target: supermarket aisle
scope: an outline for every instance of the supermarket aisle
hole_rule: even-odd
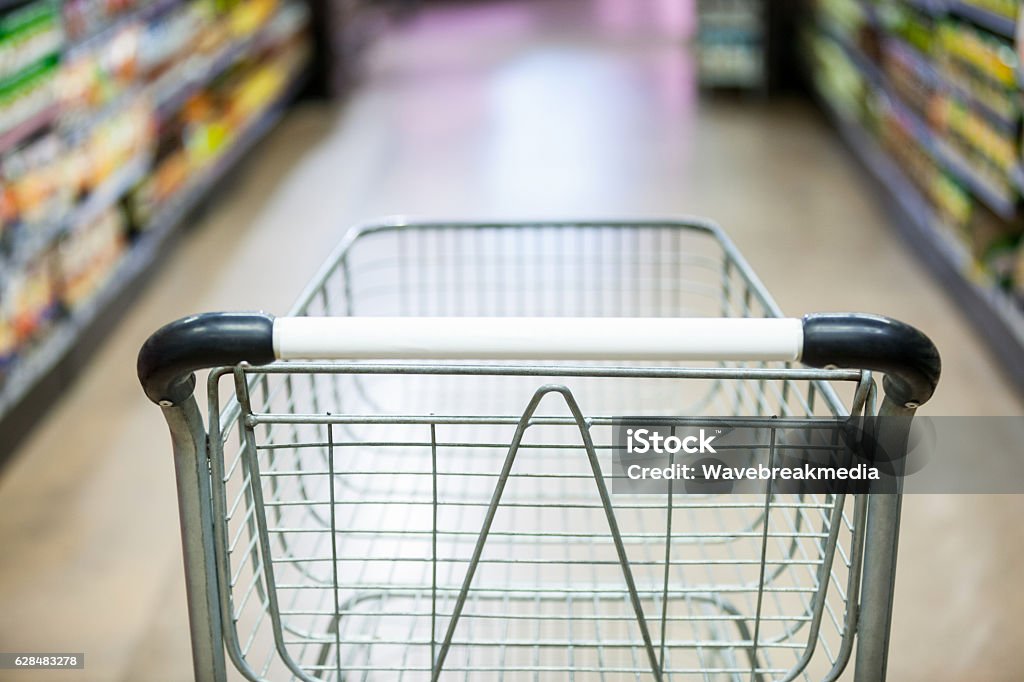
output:
[[[869,310],[907,319],[929,331],[945,354],[945,380],[930,409],[931,414],[1020,414],[1024,408],[949,302],[891,234],[867,182],[814,111],[805,105],[697,101],[692,68],[679,41],[654,28],[666,17],[621,15],[622,3],[596,1],[556,3],[517,2],[436,9],[396,32],[375,49],[366,85],[340,110],[305,105],[252,157],[246,172],[177,250],[84,376],[0,477],[0,508],[20,510],[0,517],[0,640],[6,650],[41,648],[88,652],[87,670],[78,680],[185,680],[190,676],[172,469],[166,433],[158,411],[144,400],[134,378],[134,353],[149,332],[170,318],[202,309],[259,308],[282,313],[348,225],[389,213],[443,217],[661,216],[688,213],[710,216],[727,227],[788,314],[837,309]],[[892,660],[893,680],[998,679],[998,672],[1024,668],[1020,647],[1024,593],[1017,578],[1022,561],[1018,524],[1024,505],[1019,498],[913,498],[906,504]]]

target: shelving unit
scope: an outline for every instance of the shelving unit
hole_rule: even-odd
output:
[[[10,130],[0,135],[0,155],[17,146],[20,142],[41,130],[53,124],[57,116],[58,111],[56,107],[51,107],[37,114]]]
[[[767,51],[768,33],[766,17],[766,3],[762,0],[698,0],[696,7],[698,23],[696,46],[699,79],[702,87],[750,90],[761,90],[767,87]]]
[[[948,5],[948,9],[953,13],[970,20],[983,27],[1005,38],[1014,39],[1016,26],[1013,20],[966,2],[952,0]],[[939,11],[935,6],[929,8],[934,12]]]
[[[169,245],[180,235],[183,224],[212,194],[246,154],[274,127],[286,108],[304,87],[308,78],[309,44],[287,60],[289,72],[283,79],[279,94],[257,114],[249,117],[243,127],[232,132],[230,142],[168,199],[156,205],[143,224],[134,225],[134,236],[116,266],[89,298],[57,318],[33,345],[18,356],[0,384],[0,465],[32,426],[57,401],[71,379],[81,370],[102,338],[151,275]],[[262,54],[306,31],[309,13],[291,4],[292,12],[281,12],[248,37],[229,44],[203,61],[190,60],[187,78],[169,77],[126,90],[95,115],[99,119],[125,105],[143,100],[151,103],[156,127],[167,124],[188,101],[237,64]],[[32,261],[68,232],[92,220],[119,203],[155,170],[153,153],[147,151],[116,169],[107,180],[49,227],[36,229],[31,239],[20,239],[0,259],[0,294],[4,286],[4,278],[17,267]],[[155,18],[184,4],[188,0],[156,0],[124,15],[64,48],[64,53],[77,52],[106,39],[124,25]],[[68,125],[58,109],[0,137],[0,155],[48,127],[70,137],[81,134],[78,127],[94,125],[95,121]]]
[[[1024,391],[1024,215],[1021,211],[1024,181],[1021,157],[1021,116],[1024,94],[1000,83],[1014,79],[1007,61],[997,63],[1002,80],[975,64],[964,65],[953,41],[973,41],[999,55],[1013,55],[1015,21],[960,0],[815,0],[811,20],[802,28],[801,47],[808,58],[818,100],[853,155],[867,171],[893,213],[895,227],[910,249],[925,263],[1001,361],[1009,378]],[[1006,94],[1000,99],[992,99],[993,92]],[[1007,149],[1015,157],[1007,161]],[[1016,80],[1022,82],[1018,66]]]
[[[964,271],[971,267],[971,255],[936,227],[939,222],[926,200],[864,130],[833,110],[828,109],[828,113],[847,148],[875,181],[876,190],[885,197],[896,217],[893,223],[907,247],[913,250],[959,305],[965,315],[990,345],[1005,366],[1008,376],[1019,386],[1024,386],[1024,321],[1017,304],[1008,296],[988,287],[981,286],[964,276]]]
[[[181,4],[182,0],[152,0],[138,8],[121,13],[111,21],[100,28],[67,42],[64,49],[64,53],[69,56],[91,49],[101,42],[108,39],[118,31],[133,23],[145,23]]]

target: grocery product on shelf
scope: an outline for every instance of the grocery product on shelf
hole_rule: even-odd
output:
[[[57,58],[49,58],[32,66],[0,84],[0,129],[6,132],[29,121],[47,110],[54,105],[56,97]]]
[[[941,224],[956,228],[957,234],[962,236],[969,226],[973,213],[973,206],[968,191],[950,175],[942,171],[936,165],[936,171],[927,190],[927,194],[932,200],[936,208]]]
[[[300,30],[305,20],[304,10],[295,11],[290,7],[277,13],[274,19],[258,32],[259,37],[244,56],[222,71],[203,88],[192,92],[175,114],[162,119],[152,172],[131,195],[130,203],[133,220],[140,230],[144,230],[161,207],[172,203],[194,183],[204,181],[204,173],[218,162],[245,132],[254,120],[277,99],[309,56]]]
[[[0,81],[6,81],[39,62],[56,55],[59,51],[63,37],[59,16],[57,3],[52,0],[42,0],[23,6],[0,17]]]
[[[1020,103],[1016,88],[1017,55],[1005,39],[988,34],[966,22],[958,20],[943,21],[938,29],[935,53],[936,63],[944,78],[957,87],[974,103],[1006,121],[1013,122],[1020,116]]]
[[[16,268],[25,257],[48,245],[45,241],[55,239],[77,215],[77,206],[90,202],[93,194],[103,191],[121,169],[147,152],[152,140],[152,112],[145,102],[139,102],[111,116],[80,140],[72,141],[53,130],[0,158],[0,178],[3,184],[3,203],[0,256],[5,256],[5,269]]]
[[[175,67],[192,68],[191,59],[197,54],[210,49],[206,35],[207,27],[213,20],[213,5],[208,2],[192,1],[177,5],[145,24],[139,37],[137,55],[139,72],[146,81],[154,83],[167,74],[175,72]]]
[[[78,149],[82,166],[78,179],[83,194],[100,188],[122,168],[135,159],[148,154],[151,147],[154,127],[154,116],[151,105],[147,100],[141,99],[113,115],[94,127]]]
[[[964,4],[984,10],[1000,17],[1012,20],[1016,20],[1020,4],[1019,0],[961,0]]]
[[[845,117],[855,120],[863,120],[867,117],[866,102],[867,87],[864,76],[855,66],[845,51],[834,41],[816,35],[807,38],[807,50],[814,58],[819,67],[814,70],[813,77],[816,88],[835,110]]]
[[[52,0],[41,0],[17,8],[0,16],[0,135],[5,134],[31,121],[55,105],[55,80],[57,75],[58,53],[62,37],[57,3]]]
[[[16,360],[16,354],[18,345],[15,330],[13,317],[6,309],[5,302],[0,298],[0,386],[4,385],[7,374]]]
[[[963,241],[962,231],[968,226],[971,216],[971,202],[968,194],[941,166],[936,160],[917,140],[913,131],[913,125],[902,116],[901,111],[883,103],[879,103],[880,114],[878,124],[883,149],[894,159],[921,193],[931,202],[940,225],[954,240]]]
[[[64,26],[70,40],[79,40],[100,32],[111,25],[119,18],[130,14],[133,9],[144,4],[146,0],[139,2],[135,0],[64,0],[62,15]]]
[[[126,244],[126,224],[124,214],[117,205],[100,214],[96,219],[78,226],[60,239],[56,252],[57,289],[60,300],[66,310],[73,311],[87,301],[110,277],[123,254]]]
[[[941,22],[938,33],[938,43],[941,49],[941,63],[952,65],[954,69],[963,66],[971,68],[974,72],[967,72],[966,77],[971,78],[975,74],[991,80],[1008,88],[1014,87],[1016,80],[1016,58],[1013,48],[1004,39],[964,21],[953,19]]]
[[[231,32],[236,38],[243,38],[253,35],[267,23],[277,8],[278,0],[217,0],[218,8],[226,12]]]
[[[10,409],[64,355],[105,306],[139,278],[158,253],[158,248],[213,182],[230,167],[230,153],[253,143],[268,127],[256,127],[295,83],[308,58],[305,33],[310,14],[307,5],[293,0],[32,0],[14,8],[0,11],[0,424]],[[172,204],[175,211],[157,213]]]
[[[16,272],[6,273],[3,286],[0,290],[0,387],[16,365],[43,336],[58,315],[59,306],[53,273],[51,255],[47,252]]]
[[[98,43],[91,49],[77,52],[63,61],[57,83],[62,121],[66,126],[83,125],[113,103],[119,109],[122,103],[118,99],[137,86],[137,58],[142,30],[139,24],[127,24],[110,35],[109,39]]]
[[[889,34],[923,55],[929,55],[933,51],[939,18],[926,10],[924,6],[905,2],[893,2],[885,5],[885,13],[887,17],[887,29]]]
[[[916,3],[892,2],[876,6],[850,0],[818,0],[816,33],[825,41],[835,41],[854,68],[863,74],[871,95],[886,103],[891,115],[882,121],[883,125],[898,121],[906,136],[904,143],[917,146],[921,158],[930,158],[945,180],[918,185],[937,213],[960,223],[964,217],[978,213],[962,209],[961,187],[968,196],[967,201],[995,214],[1013,229],[1018,193],[1014,176],[1020,163],[1019,145],[1020,97],[1016,90],[1017,57],[1006,38],[978,26],[955,13]],[[890,145],[889,154],[907,170],[907,152]],[[881,46],[877,57],[867,46]],[[857,123],[871,130],[862,117]],[[830,67],[818,61],[817,69]]]
[[[1018,304],[1024,306],[1024,248],[1017,248],[1016,263],[1013,273],[1013,294]]]
[[[71,180],[73,161],[63,140],[56,134],[51,132],[10,152],[0,160],[0,181],[3,185],[4,199],[3,224],[0,237],[7,252],[13,252],[20,244],[38,237],[40,232],[47,229],[69,211],[74,202],[76,193]]]
[[[1016,140],[1013,135],[997,129],[988,123],[985,119],[963,103],[946,97],[938,108],[937,127],[944,132],[943,141],[964,161],[969,172],[995,195],[1003,198],[1008,203],[1015,202],[1015,191],[1012,179],[1012,172],[1018,161]]]
[[[971,252],[973,256],[973,269],[967,274],[984,286],[996,286],[1007,291],[1013,288],[1013,280],[1017,257],[1017,252],[1021,246],[1021,230],[1017,227],[995,219],[989,215],[984,215],[973,221],[969,235]]]
[[[903,102],[919,116],[934,126],[940,114],[938,107],[943,100],[942,84],[936,75],[921,68],[920,59],[914,55],[913,49],[904,44],[888,40],[883,48],[882,67],[890,89]]]

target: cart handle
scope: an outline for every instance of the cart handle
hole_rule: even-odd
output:
[[[278,360],[407,359],[523,360],[527,359],[727,361],[800,361],[812,367],[874,370],[885,374],[884,386],[888,399],[912,409],[930,399],[940,376],[940,357],[932,341],[916,328],[889,318],[867,314],[836,313],[807,315],[803,318],[650,318],[296,317],[276,318],[263,313],[209,313],[182,318],[161,328],[144,343],[138,358],[138,374],[148,398],[163,406],[178,405],[192,394],[195,384],[193,371],[242,363],[262,365]]]

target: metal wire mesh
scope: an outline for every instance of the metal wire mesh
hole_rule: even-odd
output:
[[[669,363],[559,365],[554,364],[290,363],[214,371],[209,382],[216,542],[229,652],[240,669],[252,679],[384,680],[457,679],[643,679],[754,680],[833,677],[842,672],[853,642],[847,605],[856,599],[864,514],[862,500],[829,495],[624,495],[609,492],[614,423],[623,416],[761,415],[810,416],[873,408],[873,384],[859,373],[800,370],[781,365],[677,367]],[[433,225],[374,229],[349,240],[303,297],[295,315],[772,316],[778,311],[731,247],[705,225]],[[831,385],[849,386],[844,402]]]

